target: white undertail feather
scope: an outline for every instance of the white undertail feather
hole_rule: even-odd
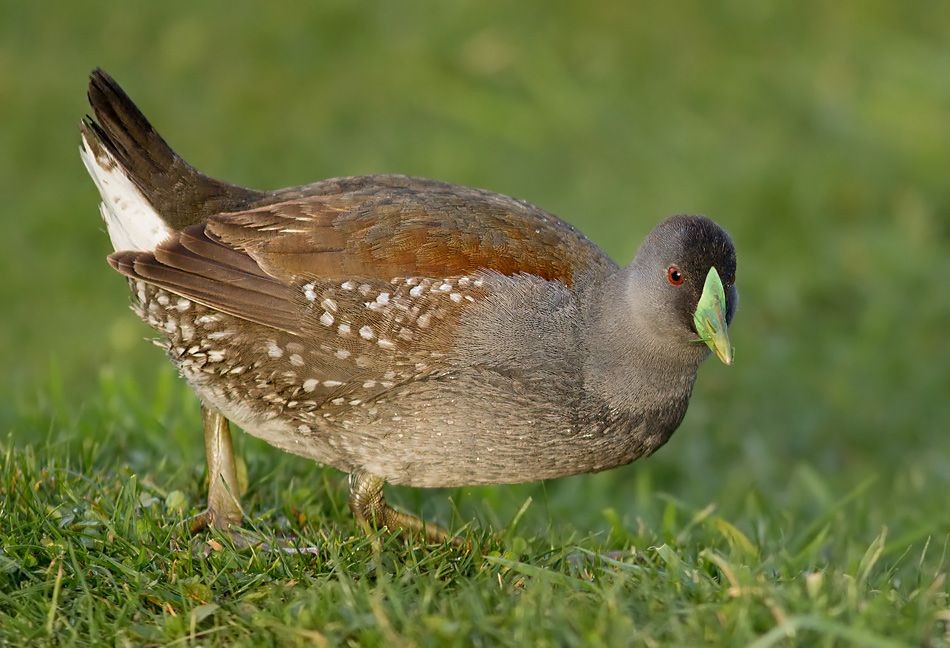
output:
[[[84,134],[80,153],[83,161],[101,196],[100,211],[115,251],[137,250],[142,251],[152,251],[172,233],[151,204],[130,179],[121,165],[103,147],[99,156],[95,155]]]

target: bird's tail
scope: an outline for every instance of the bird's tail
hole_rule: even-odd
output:
[[[80,126],[82,139],[81,156],[102,197],[100,209],[115,249],[150,251],[176,230],[201,221],[212,214],[243,209],[259,201],[264,194],[216,180],[203,175],[175,153],[116,82],[101,69],[96,69],[90,76],[88,98],[95,117],[85,117]]]

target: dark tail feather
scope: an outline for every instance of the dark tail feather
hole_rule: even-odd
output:
[[[91,74],[87,97],[95,115],[95,121],[87,116],[80,127],[95,154],[97,146],[101,146],[118,162],[164,220],[172,227],[179,230],[189,225],[200,222],[212,214],[244,209],[260,201],[265,194],[210,178],[200,173],[175,153],[118,84],[104,70],[96,69]]]

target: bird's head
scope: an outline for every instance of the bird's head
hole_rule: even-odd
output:
[[[651,336],[653,344],[687,355],[700,353],[705,357],[703,343],[728,365],[733,362],[733,349],[727,331],[736,309],[738,294],[735,286],[736,252],[730,236],[719,225],[704,216],[672,216],[656,226],[642,244],[628,270],[626,297],[640,324],[640,332]]]

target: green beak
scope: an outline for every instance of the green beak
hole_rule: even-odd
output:
[[[694,322],[697,333],[700,337],[698,341],[703,342],[713,351],[724,364],[732,365],[734,352],[728,334],[728,330],[725,317],[726,309],[725,293],[721,279],[715,267],[711,267],[707,275],[702,293],[694,315]]]

